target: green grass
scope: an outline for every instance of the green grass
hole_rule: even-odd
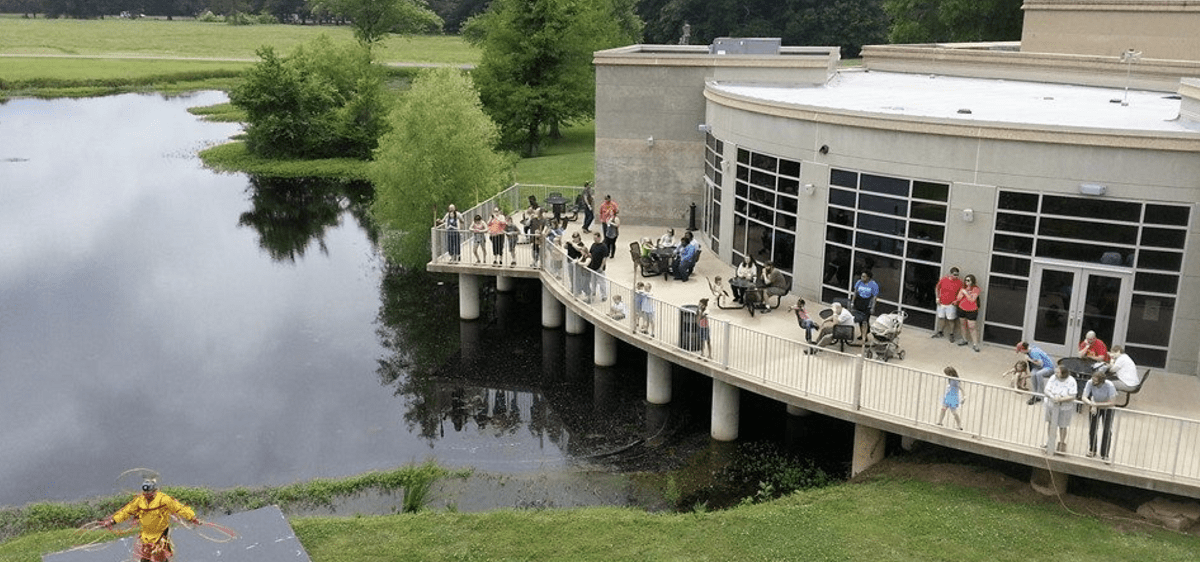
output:
[[[570,186],[580,186],[594,177],[594,145],[595,129],[594,120],[583,124],[566,128],[562,131],[563,137],[547,145],[539,157],[522,159],[518,164],[516,171],[516,181],[525,184],[540,184]]]
[[[1143,526],[1117,531],[1112,521],[1069,513],[1052,500],[1034,504],[997,501],[973,487],[884,478],[799,492],[779,500],[722,511],[698,513],[649,513],[632,509],[604,508],[477,513],[433,512],[385,516],[295,518],[290,522],[314,562],[387,561],[508,561],[717,561],[772,560],[838,561],[946,561],[1027,562],[1032,560],[1081,561],[1193,561],[1200,550],[1200,538]],[[72,546],[72,531],[32,533],[0,544],[0,561],[34,562],[44,553]]]

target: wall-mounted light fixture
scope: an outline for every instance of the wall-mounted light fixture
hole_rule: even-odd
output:
[[[653,147],[655,143],[655,139],[651,136],[646,139],[646,143],[648,147]]]
[[[828,154],[830,149],[828,145],[823,145],[819,148],[818,152],[823,155],[824,155]]]
[[[1087,184],[1079,184],[1079,190],[1081,194],[1092,196],[1103,196],[1106,192],[1106,185],[1086,183]]]
[[[698,125],[698,130],[703,133],[710,133],[712,130],[712,126],[706,123],[702,123]]]
[[[962,210],[962,220],[965,222],[970,223],[974,221],[974,216],[973,209],[967,208]]]
[[[815,191],[815,185],[811,183],[806,183],[801,186],[801,191],[806,195],[812,195]]]

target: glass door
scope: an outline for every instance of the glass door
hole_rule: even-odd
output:
[[[1087,331],[1096,331],[1097,337],[1110,346],[1115,342],[1124,342],[1132,290],[1132,273],[1128,272],[1050,263],[1034,263],[1027,309],[1036,312],[1026,317],[1025,333],[1032,336],[1034,342],[1056,358],[1073,355]]]

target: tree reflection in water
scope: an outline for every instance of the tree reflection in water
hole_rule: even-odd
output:
[[[378,242],[377,231],[369,217],[369,206],[373,196],[373,185],[364,181],[324,178],[285,178],[251,175],[248,189],[253,208],[240,216],[238,225],[252,227],[260,234],[260,245],[276,261],[295,262],[298,257],[303,257],[310,244],[315,241],[322,254],[328,253],[324,238],[326,232],[339,225],[343,212],[347,212],[356,219],[359,226],[374,245]]]

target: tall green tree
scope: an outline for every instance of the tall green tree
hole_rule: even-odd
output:
[[[985,41],[1011,41],[1020,39],[1023,21],[1022,0],[884,0],[884,8],[893,21],[888,38],[893,43],[962,42]]]
[[[382,40],[392,33],[427,33],[441,31],[443,20],[427,7],[425,0],[308,0],[312,13],[343,17],[350,20],[356,39],[365,46],[370,47]]]
[[[440,217],[449,204],[456,204],[460,209],[491,196],[511,183],[515,158],[496,149],[500,137],[498,127],[483,111],[478,94],[467,77],[459,69],[441,68],[422,71],[390,116],[391,131],[382,137],[368,172],[377,189],[372,211],[378,225],[398,235],[387,237],[385,250],[389,258],[409,267],[417,267],[429,260],[430,228],[434,217]]]
[[[487,12],[468,22],[463,34],[482,48],[481,60],[473,75],[486,111],[500,125],[505,143],[531,156],[539,152],[544,137],[550,128],[589,118],[594,114],[595,77],[591,62],[594,51],[639,41],[640,21],[632,11],[632,3],[609,0],[493,0]]]
[[[279,57],[270,46],[258,50],[261,61],[248,71],[242,83],[229,93],[232,104],[246,111],[246,143],[249,151],[263,157],[306,158],[345,157],[367,159],[376,147],[381,134],[387,130],[388,99],[385,94],[381,69],[371,63],[370,51],[356,44],[334,45],[327,36],[321,35],[312,42],[298,47],[287,57]]]

